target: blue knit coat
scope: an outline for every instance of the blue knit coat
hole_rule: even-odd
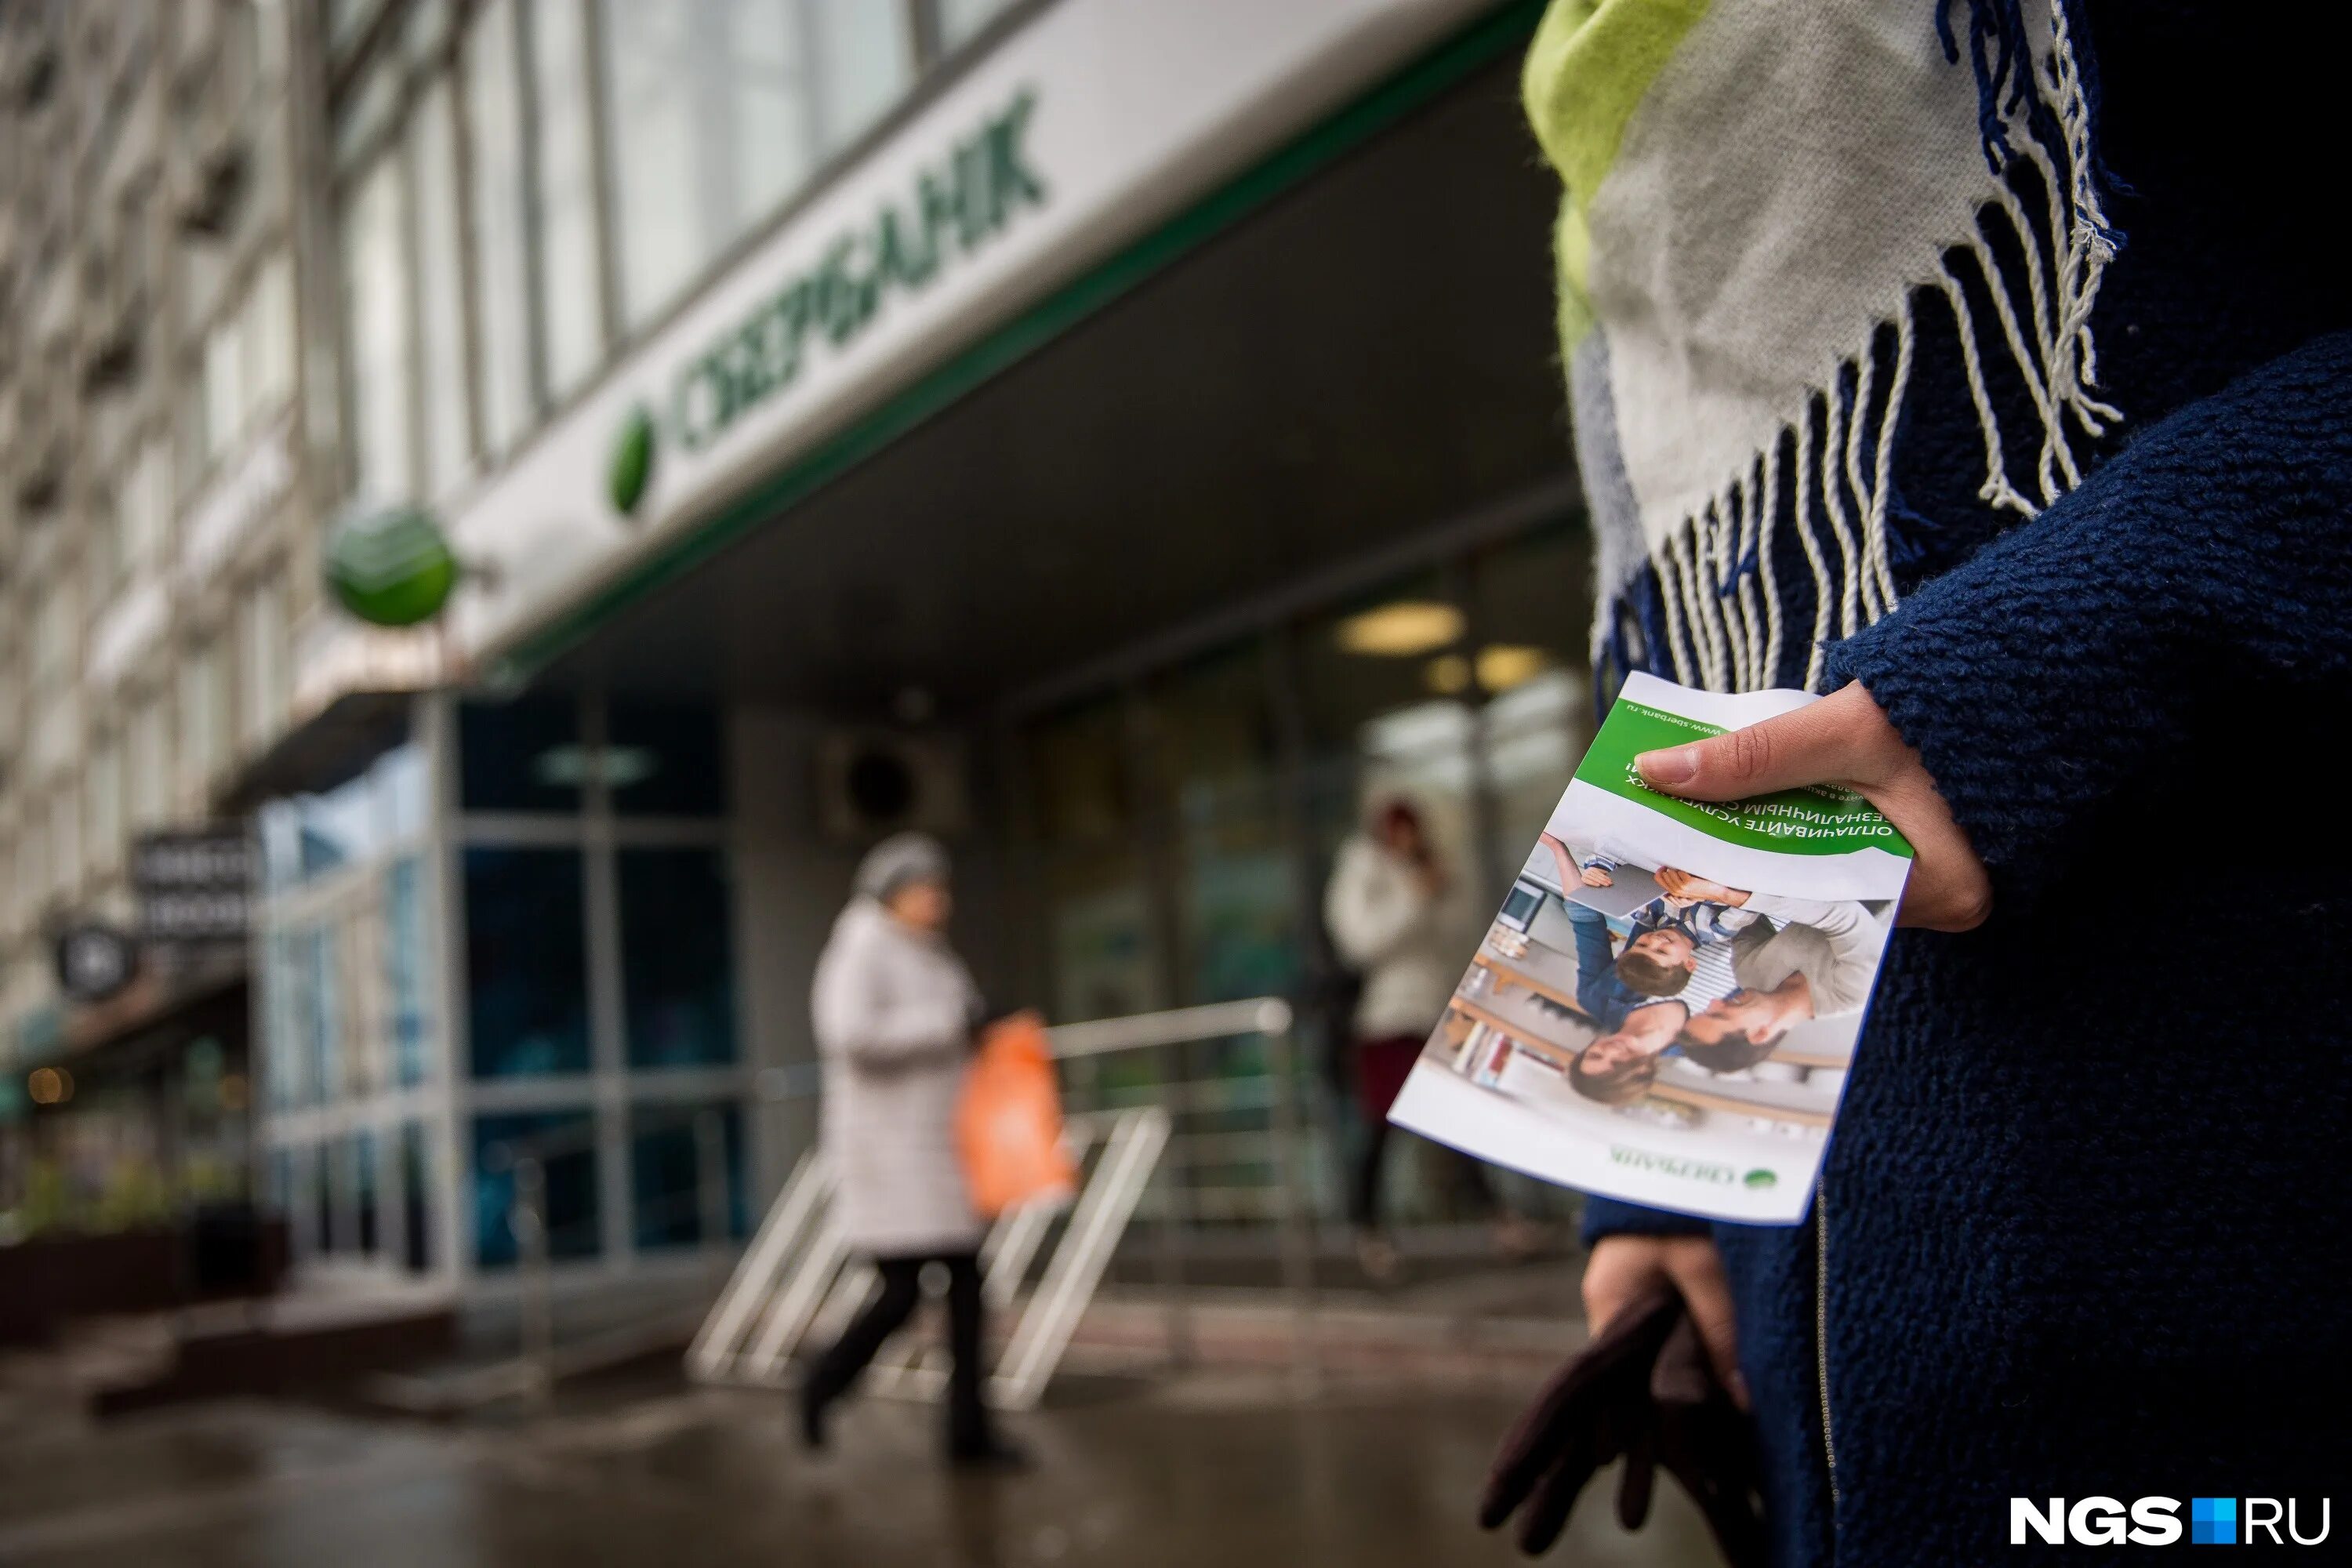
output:
[[[1922,758],[1995,881],[1992,918],[1969,934],[1898,933],[1869,1015],[1810,1225],[1792,1229],[1715,1226],[1733,1278],[1779,1561],[1853,1568],[2026,1561],[2055,1549],[2010,1546],[2010,1499],[2146,1496],[2302,1497],[2305,1533],[2352,1458],[2352,850],[2331,755],[2352,705],[2352,310],[2309,153],[2343,144],[2334,63],[2220,5],[2118,0],[2081,8],[2101,79],[2097,122],[2125,241],[2097,303],[2102,388],[2128,416],[2082,486],[2028,523],[1993,519],[1976,498],[1982,448],[1958,365],[1922,361],[1899,451],[1902,608],[1832,651],[1830,685],[1863,681]],[[1698,1229],[1690,1222],[1594,1200],[1586,1235]],[[2352,1546],[2352,1521],[2336,1520],[2333,1550]]]

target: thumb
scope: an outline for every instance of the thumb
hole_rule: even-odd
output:
[[[1714,801],[1736,800],[1805,784],[1855,782],[1857,753],[1852,700],[1871,701],[1858,684],[1791,712],[1700,742],[1642,753],[1634,760],[1646,783],[1662,791],[1694,799]]]

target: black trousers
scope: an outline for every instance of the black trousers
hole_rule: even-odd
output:
[[[969,1453],[987,1447],[991,1436],[987,1411],[982,1394],[983,1309],[981,1275],[975,1252],[876,1258],[881,1287],[836,1342],[817,1360],[809,1373],[803,1395],[821,1407],[847,1392],[890,1336],[906,1324],[920,1301],[919,1275],[926,1265],[937,1262],[948,1269],[949,1340],[952,1357],[947,1400],[948,1436],[951,1450]]]

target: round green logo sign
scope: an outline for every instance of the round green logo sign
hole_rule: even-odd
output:
[[[421,507],[403,506],[346,514],[333,528],[326,543],[324,569],[329,588],[352,616],[373,625],[395,627],[414,626],[433,618],[445,606],[459,574],[459,566],[437,521]]]
[[[1756,1190],[1769,1188],[1777,1184],[1777,1174],[1769,1169],[1757,1168],[1748,1172],[1743,1179],[1746,1185]]]
[[[638,404],[624,420],[613,446],[608,472],[608,489],[613,507],[625,515],[633,515],[651,483],[657,452],[656,427],[648,408]]]

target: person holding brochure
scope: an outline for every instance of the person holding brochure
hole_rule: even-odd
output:
[[[1806,1224],[1721,1225],[1608,1200],[1587,1205],[1585,1304],[1599,1340],[1507,1442],[1482,1516],[1546,1546],[1592,1467],[1674,1424],[1644,1366],[1678,1300],[1707,1348],[1716,1397],[1747,1411],[1753,1442],[1683,1452],[1680,1472],[1738,1562],[1864,1568],[2047,1560],[2067,1548],[2011,1525],[2012,1498],[2299,1497],[2306,1532],[2341,1481],[2344,1417],[2352,1402],[2352,1197],[2342,1160],[2352,1129],[2352,854],[2312,766],[2352,700],[2352,303],[2311,214],[2307,148],[2338,142],[2336,61],[2208,0],[1915,0],[1807,7],[1553,0],[1523,78],[1535,132],[1561,177],[1560,319],[1581,471],[1600,546],[1595,667],[1603,704],[1635,669],[1726,692],[1803,687],[1822,700],[1723,736],[1661,744],[1637,765],[1656,790],[1706,803],[1822,784],[1861,793],[1916,851]],[[2223,827],[2264,856],[2264,901],[2302,910],[2298,956],[2254,987],[2157,939],[2159,890],[2196,898],[2184,851]],[[1787,960],[1819,1009],[1843,992],[1832,952]],[[2147,889],[2147,920],[2086,919],[2120,888]],[[2260,1074],[2213,1039],[2260,1042]]]

